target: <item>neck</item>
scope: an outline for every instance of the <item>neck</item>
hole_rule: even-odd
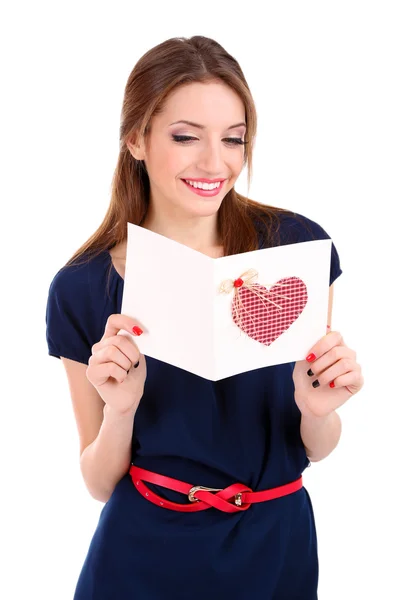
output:
[[[217,214],[206,217],[174,218],[167,214],[154,214],[154,210],[150,210],[141,226],[143,227],[178,242],[195,250],[205,252],[209,249],[221,247],[221,243],[219,237],[217,225]]]

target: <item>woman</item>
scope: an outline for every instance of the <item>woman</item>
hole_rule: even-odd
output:
[[[102,225],[55,276],[50,287],[47,308],[47,338],[50,354],[62,359],[67,374],[80,440],[81,470],[91,496],[105,503],[76,586],[75,600],[139,600],[238,597],[311,600],[317,598],[318,562],[315,524],[309,496],[300,476],[311,461],[322,460],[339,442],[341,423],[336,409],[362,388],[363,380],[354,351],[348,348],[339,332],[329,332],[310,349],[306,360],[263,368],[213,382],[140,354],[136,342],[117,334],[122,328],[136,337],[144,332],[133,318],[120,314],[125,272],[127,221],[172,239],[214,258],[268,247],[330,237],[321,226],[302,215],[256,202],[236,193],[234,184],[246,164],[250,181],[256,124],[256,108],[239,64],[216,41],[200,36],[170,39],[147,52],[136,64],[127,82],[122,111],[119,158],[113,181],[111,203]],[[336,248],[332,244],[328,330],[332,306],[332,283],[342,273]],[[255,493],[268,490],[262,497]]]

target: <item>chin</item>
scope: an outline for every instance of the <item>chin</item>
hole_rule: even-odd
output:
[[[218,200],[215,202],[207,203],[206,205],[198,207],[197,206],[195,210],[191,211],[191,206],[188,207],[189,211],[197,216],[208,217],[213,215],[217,213],[222,203],[223,202]]]

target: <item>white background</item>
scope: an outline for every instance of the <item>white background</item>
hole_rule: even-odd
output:
[[[406,35],[405,2],[386,1],[230,2],[171,2],[160,6],[147,2],[13,2],[0,14],[1,74],[2,241],[1,514],[1,567],[0,596],[5,599],[70,600],[102,506],[90,497],[80,476],[78,439],[63,363],[48,356],[45,338],[45,309],[49,284],[57,271],[100,224],[108,207],[110,186],[118,152],[119,118],[125,83],[135,63],[148,49],[170,37],[200,34],[217,39],[240,63],[255,98],[259,120],[251,198],[298,211],[323,225],[339,251],[343,273],[335,284],[333,328],[341,332],[348,346],[356,350],[365,376],[365,388],[338,411],[344,424],[340,444],[328,458],[306,470],[304,477],[316,514],[320,560],[320,600],[406,598],[406,499],[402,492],[406,454],[406,302],[402,286],[405,275],[405,222],[407,146]],[[240,193],[247,193],[245,171],[235,186]]]

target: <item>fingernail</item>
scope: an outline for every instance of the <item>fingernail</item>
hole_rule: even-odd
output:
[[[314,353],[310,353],[306,358],[306,359],[308,362],[312,362],[316,357]]]
[[[312,384],[313,387],[316,388],[320,386],[320,384],[318,380],[315,380]]]
[[[331,381],[329,385],[332,389],[333,388],[335,387],[334,381]]]
[[[312,376],[315,374],[313,372],[310,368],[307,372],[307,375],[311,377]]]
[[[135,335],[140,336],[143,332],[143,331],[140,327],[136,326],[135,325],[132,329],[132,331],[133,331]]]

